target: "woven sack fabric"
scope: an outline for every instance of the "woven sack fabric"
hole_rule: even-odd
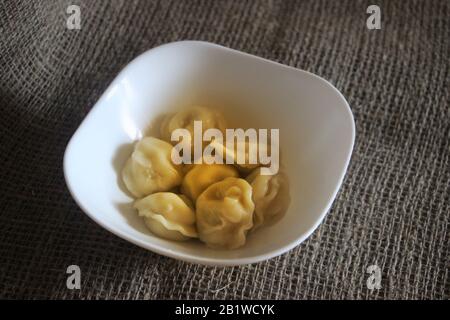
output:
[[[449,76],[450,62],[450,1],[375,1],[381,9],[381,30],[369,30],[366,25],[368,7],[373,1],[206,1],[56,1],[0,0],[0,298],[177,299],[448,299],[449,293],[450,131]],[[139,248],[111,234],[90,220],[73,201],[65,185],[62,168],[64,150],[72,134],[118,72],[137,55],[160,44],[184,39],[209,41],[315,73],[332,82],[346,97],[354,114],[356,126],[356,143],[346,178],[326,219],[307,241],[282,256],[260,263],[238,267],[208,267],[176,261]],[[69,290],[66,286],[66,267],[73,264],[81,267],[81,290]],[[72,4],[80,6],[81,30],[67,29],[67,7]],[[367,287],[369,265],[378,265],[381,272],[381,288],[372,290]]]

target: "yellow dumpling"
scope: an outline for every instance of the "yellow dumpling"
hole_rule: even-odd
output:
[[[184,196],[168,192],[158,192],[136,201],[134,206],[138,211],[140,216],[144,217],[145,223],[151,232],[160,237],[171,240],[181,241],[197,237],[195,213],[191,201]]]
[[[196,201],[199,195],[211,185],[224,179],[230,177],[239,177],[237,170],[233,166],[229,165],[219,164],[200,164],[195,166],[188,172],[183,180],[181,187],[181,192],[187,196],[194,201]]]
[[[184,174],[185,175],[191,170],[195,167],[195,164],[191,163],[192,164],[183,164],[182,167],[182,171]]]
[[[122,173],[122,177],[126,187],[135,197],[142,197],[155,192],[163,191],[167,191],[181,184],[183,174],[180,166],[173,163],[171,157],[172,145],[162,140],[151,137],[146,137],[137,143],[131,156],[126,163]]]
[[[254,224],[253,231],[264,225],[270,225],[276,222],[282,218],[288,209],[290,203],[289,184],[288,179],[285,173],[279,172],[274,175],[261,175],[260,168],[258,168],[251,173],[246,179],[251,185],[253,190],[252,198],[255,205],[255,210],[253,220]]]
[[[209,246],[215,248],[222,248],[233,249],[245,245],[247,232],[253,225],[253,218],[254,204],[252,200],[252,189],[248,182],[243,179],[231,177],[210,185],[198,198],[196,202],[196,210],[197,228],[200,240],[204,242]]]
[[[232,162],[239,170],[245,173],[249,173],[252,170],[261,166],[262,166],[259,156],[260,148],[263,153],[269,156],[270,152],[270,145],[266,143],[258,142],[250,142],[247,138],[244,143],[245,143],[244,148],[239,148],[237,140],[234,143],[234,150],[226,147],[226,143],[221,143],[215,140],[210,143],[210,146],[216,150],[224,158],[224,163],[228,163]]]
[[[171,135],[174,130],[181,128],[187,129],[190,133],[192,142],[194,138],[194,121],[202,121],[202,128],[203,132],[211,128],[219,129],[223,133],[225,133],[226,125],[224,117],[220,113],[213,109],[197,106],[184,109],[172,115],[168,115],[163,121],[160,128],[160,132],[162,139],[176,145],[178,141],[171,141]]]

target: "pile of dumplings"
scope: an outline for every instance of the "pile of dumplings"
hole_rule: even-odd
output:
[[[289,186],[286,174],[281,171],[273,175],[261,175],[259,164],[185,164],[177,165],[172,162],[171,157],[174,142],[170,140],[172,131],[179,128],[185,128],[193,134],[194,120],[202,121],[203,129],[214,128],[219,129],[225,134],[226,123],[223,116],[215,110],[202,107],[194,107],[166,116],[161,124],[160,131],[160,138],[152,137],[145,137],[136,144],[122,171],[122,180],[129,191],[136,199],[134,206],[150,231],[159,237],[171,240],[181,241],[197,238],[211,248],[232,249],[244,246],[248,232],[276,222],[283,217],[290,203]]]

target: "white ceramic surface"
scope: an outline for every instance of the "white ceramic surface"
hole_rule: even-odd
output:
[[[339,91],[325,80],[313,74],[214,44],[194,41],[185,41],[166,44],[147,51],[131,62],[119,74],[89,113],[68,144],[64,158],[64,173],[69,190],[80,207],[96,222],[116,235],[137,245],[163,255],[191,262],[212,265],[235,265],[253,263],[277,256],[300,244],[314,231],[324,218],[332,203],[341,184],[349,162],[354,142],[355,132],[353,116],[345,99]],[[120,179],[120,172],[132,149],[132,143],[151,130],[152,123],[159,116],[175,106],[189,106],[194,104],[223,107],[226,114],[238,125],[261,128],[280,128],[281,157],[290,179],[292,201],[286,216],[274,226],[261,229],[249,235],[245,246],[236,250],[226,251],[209,249],[199,241],[175,242],[161,239],[151,234],[131,206],[132,199],[126,192]]]

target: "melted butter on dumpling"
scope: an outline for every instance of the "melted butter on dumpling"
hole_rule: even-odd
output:
[[[134,206],[138,211],[140,216],[144,217],[145,223],[151,232],[160,237],[171,240],[182,241],[197,237],[195,212],[192,204],[189,199],[182,195],[178,195],[174,193],[166,192],[158,192],[136,201]]]
[[[171,157],[172,145],[162,140],[151,137],[145,137],[137,143],[131,156],[126,163],[122,173],[123,180],[128,190],[137,197],[145,196],[155,192],[163,191],[167,191],[181,184],[182,180],[182,171],[180,166],[173,163]]]
[[[181,187],[181,192],[194,201],[196,201],[200,194],[211,185],[224,179],[230,177],[239,177],[237,170],[233,166],[229,165],[219,164],[199,164],[201,165],[196,165],[188,172],[183,180]]]
[[[240,247],[245,244],[247,231],[253,226],[253,218],[254,204],[252,200],[252,189],[248,182],[243,179],[231,177],[210,185],[198,198],[196,202],[196,207],[197,229],[199,234],[199,238],[209,246],[215,248],[223,248],[232,249]]]
[[[253,190],[252,198],[255,204],[254,222],[253,231],[264,225],[269,225],[273,224],[282,218],[288,209],[290,202],[289,183],[286,173],[280,172],[274,175],[261,175],[261,169],[257,168],[245,179],[250,183]]]

